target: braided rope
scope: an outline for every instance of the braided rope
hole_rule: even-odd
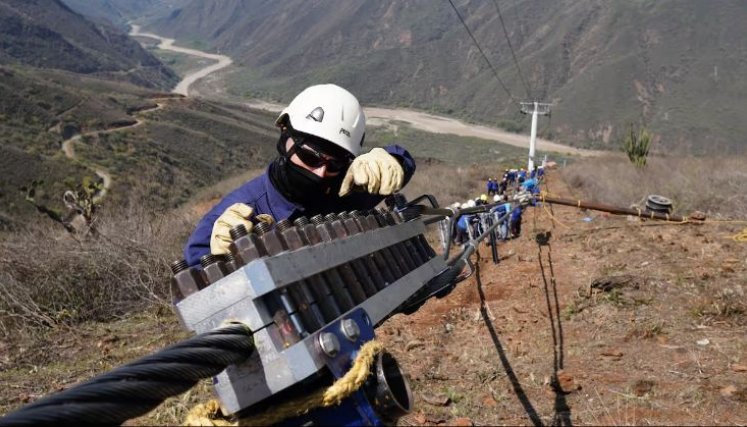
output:
[[[184,422],[184,426],[241,426],[270,425],[275,424],[285,419],[302,415],[316,408],[327,407],[338,405],[344,400],[360,389],[370,374],[375,357],[384,349],[383,344],[375,340],[371,340],[361,347],[350,369],[344,376],[336,381],[326,389],[320,389],[308,395],[272,407],[272,409],[260,414],[237,420],[231,420],[224,417],[220,414],[220,404],[215,400],[211,400],[203,404],[198,404],[190,410]]]

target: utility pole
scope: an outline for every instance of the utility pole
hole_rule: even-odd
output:
[[[530,139],[530,144],[528,160],[528,166],[527,171],[530,172],[534,169],[534,158],[535,154],[536,138],[538,115],[550,115],[550,108],[552,104],[533,101],[535,102],[521,102],[521,112],[524,114],[532,114],[532,119]]]

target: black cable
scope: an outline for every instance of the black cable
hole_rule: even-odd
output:
[[[499,5],[497,0],[493,0],[503,31],[504,35],[506,39],[512,55],[512,57],[517,69],[517,71],[526,91],[528,99],[531,99],[531,92],[530,87],[527,82],[525,77],[521,70],[513,48],[507,31],[505,25]]]
[[[519,17],[519,7],[517,1],[518,0],[513,0],[514,6],[514,13],[518,31],[520,37],[523,41],[523,33],[521,23]]]
[[[159,405],[166,399],[189,390],[200,380],[217,375],[230,365],[242,362],[251,354],[253,347],[250,330],[243,325],[230,325],[191,338],[94,378],[65,391],[46,397],[0,419],[0,426],[71,424],[81,425],[120,424],[127,420],[145,414]]]
[[[463,18],[454,4],[452,0],[448,0],[451,6],[455,12],[477,48],[487,63],[493,74],[509,97],[511,101],[518,104],[518,103],[511,93],[506,85],[503,81],[499,76],[496,70],[482,49],[471,31]]]

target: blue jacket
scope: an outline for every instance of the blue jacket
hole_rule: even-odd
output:
[[[469,226],[469,216],[467,215],[462,215],[459,219],[456,224],[457,228],[461,230],[466,231]]]
[[[510,222],[512,222],[512,223],[521,221],[522,211],[522,207],[520,206],[516,206],[511,212],[510,218]]]
[[[269,214],[277,221],[287,218],[293,220],[304,215],[304,207],[288,200],[272,185],[267,172],[245,183],[227,195],[202,218],[189,238],[184,250],[184,258],[190,266],[198,265],[200,257],[210,253],[210,241],[213,225],[217,219],[227,208],[236,203],[244,203],[254,208],[254,214]],[[366,210],[371,209],[381,202],[385,196],[375,195],[364,193],[352,193],[340,198],[335,198],[337,203],[324,207],[328,209],[327,213],[356,210]],[[386,151],[398,158],[403,165],[405,173],[405,185],[415,172],[415,161],[406,149],[397,145],[385,146]]]
[[[537,182],[534,178],[530,178],[530,179],[524,181],[521,185],[522,188],[532,193],[537,193],[539,189],[538,190]]]

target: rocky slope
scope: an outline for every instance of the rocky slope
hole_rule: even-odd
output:
[[[146,87],[165,89],[175,84],[179,77],[123,32],[106,24],[95,24],[72,10],[58,0],[1,0],[0,5],[0,64],[21,64],[35,67],[57,69],[134,83]]]
[[[740,101],[746,94],[742,77],[747,71],[747,57],[742,28],[747,15],[747,3],[736,1],[709,3],[695,0],[620,2],[563,0],[551,2],[523,0],[497,2],[526,84],[521,81],[495,7],[496,2],[463,0],[454,2],[515,100],[536,98],[555,103],[552,120],[543,124],[543,134],[580,145],[617,149],[616,138],[630,122],[645,122],[661,138],[654,146],[660,151],[706,152],[710,150],[744,151],[745,145],[740,135],[747,132],[747,122],[741,120]],[[287,99],[311,82],[334,81],[350,88],[366,102],[408,106],[462,116],[516,130],[526,130],[529,121],[518,113],[517,105],[502,88],[447,2],[335,0],[331,1],[199,0],[187,4],[147,28],[190,45],[229,53],[243,68],[228,77],[227,89],[237,95]]]

